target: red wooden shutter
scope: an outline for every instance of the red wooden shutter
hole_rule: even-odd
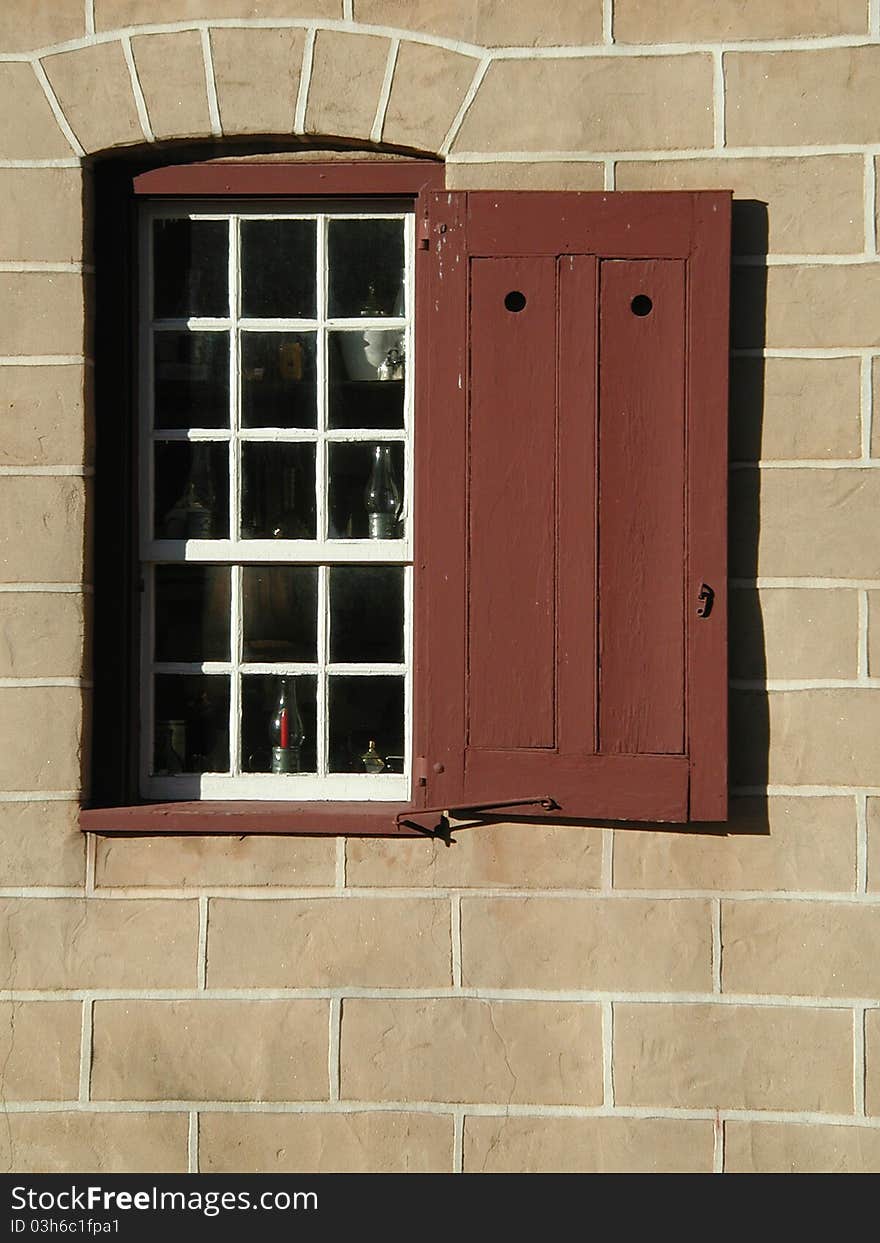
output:
[[[436,194],[429,210],[428,346],[417,363],[428,372],[417,440],[417,748],[424,759],[426,805],[451,809],[524,802],[508,814],[670,821],[726,818],[726,426],[730,195],[724,192],[648,194],[479,193]]]

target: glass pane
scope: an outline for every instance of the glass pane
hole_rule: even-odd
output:
[[[244,443],[242,447],[242,538],[315,538],[316,528],[315,466],[315,444]]]
[[[380,444],[346,442],[329,445],[329,518],[331,538],[401,538],[404,533],[404,523],[400,516],[404,498],[403,446],[401,442],[384,442]]]
[[[241,221],[242,317],[316,318],[316,222],[312,220],[283,219]]]
[[[154,250],[154,314],[157,318],[224,317],[229,315],[228,294],[228,224],[224,221],[191,221],[187,219],[165,219],[153,221]]]
[[[154,503],[155,537],[161,539],[229,538],[228,445],[224,442],[158,442],[155,447],[155,492]]]
[[[292,662],[317,662],[317,570],[313,567],[269,566],[244,566],[242,582],[243,604],[243,660],[258,662],[279,661]]]
[[[360,773],[390,771],[401,771],[404,753],[403,678],[390,676],[334,676],[329,679],[329,721],[330,771]]]
[[[404,329],[383,330],[372,329],[361,332],[337,332],[329,334],[328,345],[329,392],[329,428],[402,428],[404,421],[404,361],[403,357]]]
[[[158,565],[155,570],[155,660],[172,662],[193,661],[226,661],[230,659],[229,629],[230,623],[230,568],[220,566]]]
[[[404,243],[403,220],[345,219],[329,221],[328,257],[329,261],[329,316],[336,318],[369,315],[404,315]]]
[[[388,566],[346,566],[332,568],[330,572],[330,661],[336,663],[403,663],[403,594],[404,572],[402,567]]]
[[[223,772],[229,771],[229,677],[201,675],[156,675],[155,682],[154,774],[158,775],[178,773]]]
[[[242,427],[313,428],[317,427],[316,386],[316,333],[258,333],[242,333]]]
[[[247,675],[242,678],[242,744],[241,767],[246,772],[316,772],[316,677],[311,675],[283,677],[263,675]]]
[[[160,428],[229,428],[229,344],[227,332],[157,331],[154,337],[154,351],[155,427]]]

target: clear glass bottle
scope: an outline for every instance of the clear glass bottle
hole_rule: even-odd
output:
[[[196,442],[191,446],[191,464],[187,482],[182,493],[164,519],[167,536],[172,538],[199,539],[211,538],[213,533],[214,490],[210,467],[209,446]]]
[[[401,503],[401,493],[395,477],[391,443],[380,443],[373,447],[373,458],[370,476],[364,492],[364,503],[368,515],[369,535],[370,539],[389,539],[397,537],[397,526]]]
[[[300,771],[302,746],[305,736],[304,728],[297,701],[294,677],[281,677],[279,695],[269,729],[272,748],[271,771],[275,773],[294,773]]]
[[[372,774],[379,773],[386,767],[384,759],[377,749],[375,740],[370,739],[367,750],[362,754],[360,758],[365,771]]]

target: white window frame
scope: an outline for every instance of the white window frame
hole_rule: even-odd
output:
[[[411,795],[413,754],[413,455],[415,371],[415,218],[413,208],[354,200],[326,202],[227,202],[220,211],[216,202],[148,200],[140,204],[139,235],[140,288],[139,293],[139,554],[142,580],[139,779],[142,797],[161,799],[333,801],[407,801]],[[155,539],[153,521],[154,443],[176,441],[228,443],[229,449],[229,531],[237,533],[240,502],[240,445],[247,442],[316,444],[317,539]],[[315,319],[251,319],[240,316],[240,220],[292,218],[317,220],[317,315]],[[396,329],[405,331],[404,422],[403,429],[328,429],[327,341],[330,330]],[[158,327],[225,332],[230,340],[229,429],[153,430],[153,332]],[[157,673],[226,674],[230,680],[229,773],[152,775],[155,729],[154,678]],[[402,219],[404,223],[405,317],[328,317],[327,229],[329,221],[344,218]],[[317,331],[317,429],[240,428],[239,334],[250,329],[267,332]],[[153,268],[153,221],[164,218],[227,221],[229,225],[229,316],[220,318],[154,319],[152,312]],[[317,773],[280,774],[241,772],[241,675],[317,675]],[[170,663],[154,660],[155,564],[228,564],[231,568],[230,661]],[[401,565],[404,570],[403,664],[332,664],[329,660],[329,567],[347,564]],[[242,661],[242,566],[262,564],[318,566],[317,664]],[[352,442],[402,442],[404,457],[403,538],[392,540],[328,538],[327,528],[328,444]],[[328,679],[342,674],[349,676],[398,675],[404,680],[404,764],[402,773],[329,773]]]

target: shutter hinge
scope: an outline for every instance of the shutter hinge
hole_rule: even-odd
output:
[[[697,616],[703,618],[708,618],[712,610],[715,597],[715,590],[703,581],[698,597],[698,605],[696,611]]]
[[[417,784],[422,787],[427,785],[428,766],[426,757],[422,756],[416,756],[414,762],[414,774]]]

